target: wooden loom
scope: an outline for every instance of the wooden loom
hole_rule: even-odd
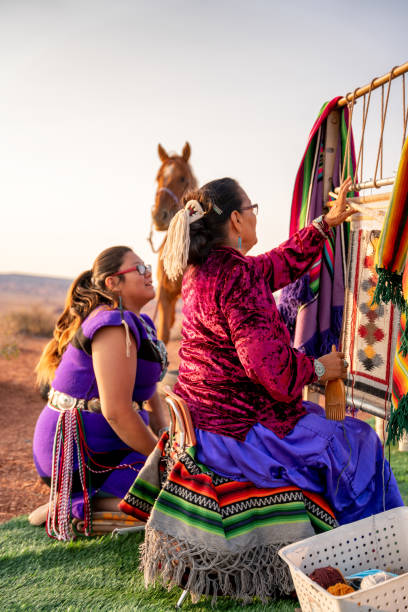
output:
[[[354,183],[351,190],[360,192],[369,189],[381,189],[388,186],[392,186],[395,180],[394,176],[383,177],[384,132],[389,104],[392,83],[397,77],[402,77],[402,95],[403,125],[402,146],[406,138],[408,118],[408,110],[406,102],[405,74],[408,70],[408,62],[394,68],[384,76],[373,79],[370,84],[356,89],[338,101],[337,108],[328,116],[323,169],[323,187],[324,201],[337,197],[338,187],[331,191],[332,179],[340,126],[340,109],[347,105],[349,110],[349,125],[341,180],[345,179],[345,169],[351,167],[351,134],[354,110],[358,99],[362,99],[361,134],[354,176]],[[349,204],[360,212],[352,218],[352,229],[365,222],[373,222],[381,229],[391,196],[391,190],[348,199]],[[380,127],[375,166],[372,178],[364,179],[364,169],[365,135],[372,92],[380,88],[381,98]],[[341,379],[327,383],[325,391],[325,399],[326,417],[335,420],[343,420],[345,416],[346,403],[358,404],[358,399],[354,395],[354,389],[346,391],[344,383]],[[388,395],[380,406],[366,401],[357,407],[384,419],[388,416],[387,403]],[[346,305],[347,287],[345,282],[346,289],[345,304],[343,319],[343,330],[340,345],[343,346],[347,321]],[[317,390],[320,395],[323,389],[315,386],[308,391],[308,399],[319,399],[313,396]],[[344,268],[349,271],[350,261],[350,251]],[[389,379],[393,376],[390,370]]]

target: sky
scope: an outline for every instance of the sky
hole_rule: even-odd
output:
[[[171,0],[0,0],[0,273],[14,272],[72,278],[91,266],[98,253],[110,245],[129,244],[148,264],[157,262],[147,242],[159,163],[157,144],[180,154],[186,140],[191,144],[191,164],[200,184],[228,175],[238,180],[253,202],[259,202],[258,239],[254,254],[270,249],[287,238],[293,185],[312,125],[323,102],[361,86],[408,60],[407,34],[408,2],[399,0],[324,3],[313,0]],[[385,152],[385,168],[394,173],[398,164],[402,122],[401,91],[390,103]],[[369,132],[374,142],[365,157],[369,166],[379,133],[379,112],[374,103]],[[156,234],[156,245],[162,241],[162,234]]]

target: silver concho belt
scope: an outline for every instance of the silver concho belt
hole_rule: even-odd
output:
[[[95,413],[101,413],[101,403],[99,398],[93,398],[89,400],[76,398],[64,393],[51,388],[48,397],[48,405],[55,410],[62,411],[69,410],[74,407],[83,410]],[[142,403],[132,402],[132,408],[136,411],[140,410],[142,406]]]

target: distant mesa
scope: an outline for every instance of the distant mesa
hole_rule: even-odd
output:
[[[71,279],[19,274],[0,274],[0,307],[2,310],[6,309],[26,307],[30,305],[41,304],[53,307],[63,305],[67,291],[72,281]]]

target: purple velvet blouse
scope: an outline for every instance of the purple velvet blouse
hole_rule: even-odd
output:
[[[316,228],[311,225],[297,233],[279,247],[259,256],[244,256],[234,249],[223,247],[213,250],[204,264],[187,268],[183,280],[183,323],[179,375],[175,390],[188,404],[196,428],[242,440],[256,423],[260,423],[282,438],[290,432],[305,412],[302,402],[302,391],[304,386],[316,380],[313,359],[291,347],[289,333],[279,313],[272,293],[293,281],[307,271],[322,250],[324,239]]]

